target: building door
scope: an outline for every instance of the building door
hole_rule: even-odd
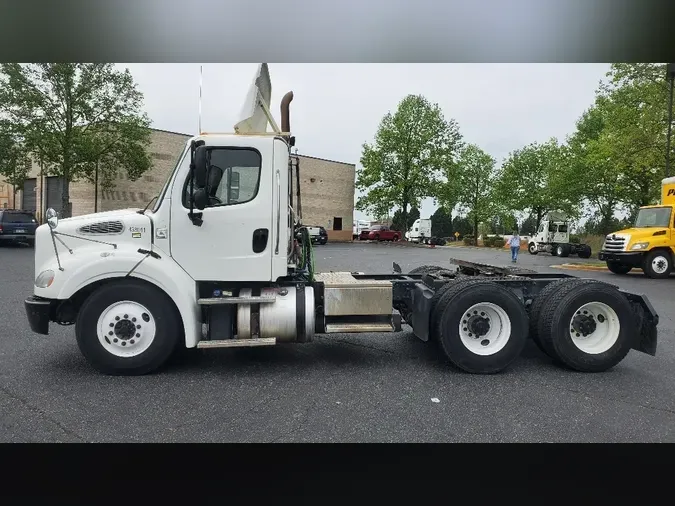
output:
[[[53,208],[61,217],[62,213],[62,198],[63,182],[61,178],[56,176],[50,176],[46,178],[46,209]]]
[[[36,204],[36,177],[31,179],[26,179],[23,185],[22,200],[21,209],[35,213],[37,209]]]

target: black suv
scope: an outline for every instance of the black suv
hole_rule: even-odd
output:
[[[16,243],[22,242],[34,247],[35,241],[35,232],[38,225],[37,221],[33,212],[20,210],[8,209],[0,209],[0,244],[11,242]]]

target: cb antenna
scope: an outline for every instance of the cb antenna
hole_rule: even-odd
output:
[[[199,89],[199,101],[198,124],[198,134],[201,135],[202,131],[202,95],[203,73],[203,65],[200,65]]]

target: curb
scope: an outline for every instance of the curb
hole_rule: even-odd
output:
[[[552,265],[548,267],[553,268],[568,270],[580,270],[591,271],[608,272],[609,270],[608,268],[603,266],[588,265],[562,264],[557,265]]]

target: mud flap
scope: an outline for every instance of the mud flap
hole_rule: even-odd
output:
[[[657,344],[658,340],[658,329],[659,317],[648,298],[644,295],[633,294],[621,291],[627,297],[631,304],[639,325],[639,332],[631,349],[653,356],[656,355]]]
[[[435,292],[419,282],[412,291],[412,327],[414,335],[423,341],[429,341],[429,333],[431,310],[431,300]]]

